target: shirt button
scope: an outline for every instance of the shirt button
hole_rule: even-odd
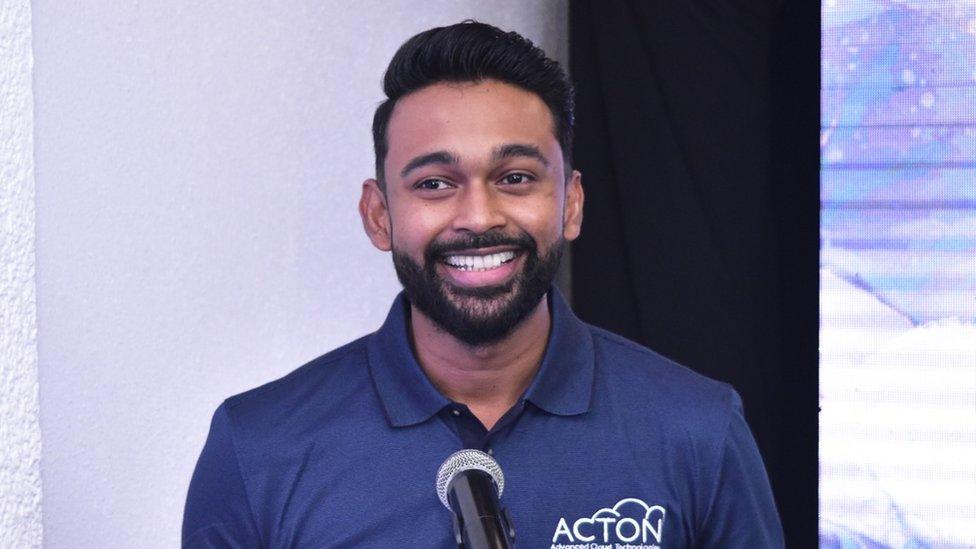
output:
[[[454,409],[453,408],[452,413],[455,416],[460,416],[461,414],[460,410]]]

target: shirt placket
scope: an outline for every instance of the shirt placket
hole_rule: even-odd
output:
[[[467,449],[477,449],[490,454],[494,453],[492,443],[496,435],[511,427],[524,409],[524,401],[519,401],[500,418],[489,432],[465,404],[453,402],[447,406],[442,413],[445,420],[451,426],[458,437],[463,447]]]

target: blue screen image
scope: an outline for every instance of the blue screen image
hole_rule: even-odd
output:
[[[824,0],[822,7],[820,333],[820,547],[976,547],[976,2],[925,0],[887,1]]]

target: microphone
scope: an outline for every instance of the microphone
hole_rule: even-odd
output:
[[[437,472],[436,488],[439,499],[452,514],[454,535],[460,549],[509,549],[513,547],[515,533],[507,510],[502,508],[499,500],[504,488],[504,476],[498,463],[486,453],[473,449],[465,449],[452,454],[442,464]]]

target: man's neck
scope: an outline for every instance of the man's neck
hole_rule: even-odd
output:
[[[510,334],[500,341],[482,347],[471,347],[452,336],[411,305],[411,336],[418,361],[425,373],[439,391],[451,400],[465,404],[486,428],[490,429],[504,413],[514,405],[531,383],[540,366],[547,345],[551,321],[548,305],[548,296],[544,296],[536,307]]]

